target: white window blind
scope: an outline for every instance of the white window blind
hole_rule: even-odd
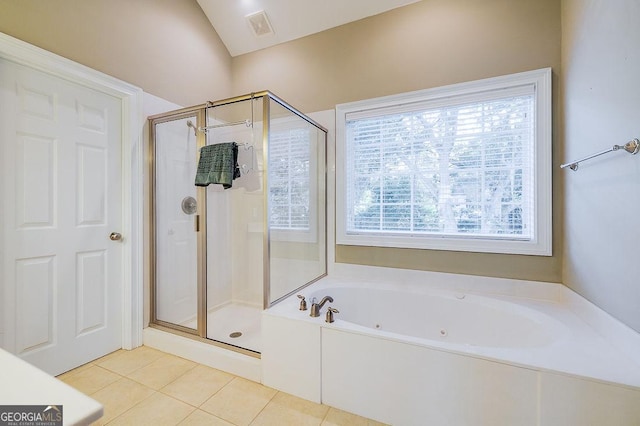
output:
[[[490,78],[485,86],[475,81],[469,88],[456,86],[438,92],[436,97],[430,95],[404,97],[396,102],[388,98],[338,107],[338,140],[343,156],[338,158],[338,242],[345,244],[438,248],[455,250],[509,252],[532,254],[550,254],[550,171],[542,173],[548,166],[540,167],[542,161],[550,163],[550,120],[546,117],[550,109],[550,98],[541,98],[539,82],[535,78],[524,85],[521,79],[498,81]],[[494,247],[502,241],[512,246]],[[542,108],[541,102],[549,103]]]
[[[530,238],[532,212],[530,188],[523,187],[523,179],[530,177],[532,166],[533,110],[533,95],[431,108],[425,108],[412,112],[385,114],[370,118],[352,119],[347,114],[347,179],[348,231],[435,233],[484,235],[488,236],[515,235]]]
[[[270,199],[269,208],[270,227],[273,229],[306,231],[310,229],[310,134],[308,128],[295,128],[272,129],[269,142],[269,195]]]

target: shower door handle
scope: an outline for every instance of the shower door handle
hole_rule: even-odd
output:
[[[122,234],[115,232],[111,232],[109,236],[109,239],[113,241],[118,241],[122,239]]]

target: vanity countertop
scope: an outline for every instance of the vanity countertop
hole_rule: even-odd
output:
[[[63,406],[63,425],[88,425],[102,417],[103,413],[103,406],[99,403],[84,394],[13,355],[1,349],[0,350],[0,406],[15,405],[48,405]]]

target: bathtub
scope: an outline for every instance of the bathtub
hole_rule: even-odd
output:
[[[309,311],[299,311],[299,298],[293,296],[263,313],[263,339],[267,344],[262,353],[263,383],[300,397],[329,405],[386,423],[400,425],[505,425],[640,424],[640,336],[607,315],[562,285],[439,274],[411,272],[398,281],[397,271],[366,280],[359,276],[326,278],[301,291],[309,303],[329,295],[335,302],[326,304],[317,318],[308,317]],[[325,323],[325,314],[329,305],[338,309],[333,323]]]
[[[475,348],[527,348],[547,346],[567,333],[567,328],[551,317],[533,309],[498,299],[465,293],[429,292],[410,292],[387,288],[374,287],[366,284],[357,285],[345,283],[344,286],[325,287],[310,293],[308,297],[319,301],[328,293],[342,309],[336,317],[351,324],[361,326],[365,329],[350,326],[351,330],[359,330],[370,333],[375,330],[382,336],[469,352]]]

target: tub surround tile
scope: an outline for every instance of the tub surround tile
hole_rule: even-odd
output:
[[[152,425],[157,426],[178,424],[189,416],[196,408],[161,393],[154,393],[154,394],[113,420],[109,425]]]
[[[163,387],[160,391],[168,395],[194,406],[198,407],[211,397],[217,392],[234,379],[234,376],[222,371],[204,366],[199,365],[188,371],[176,380]]]
[[[194,362],[171,355],[165,355],[128,375],[130,378],[152,388],[157,390],[169,384],[196,366]]]
[[[254,418],[259,414],[275,395],[277,391],[254,382],[249,381],[241,378],[235,378],[230,383],[204,403],[200,408],[214,415],[239,426],[244,426],[249,425]]]

